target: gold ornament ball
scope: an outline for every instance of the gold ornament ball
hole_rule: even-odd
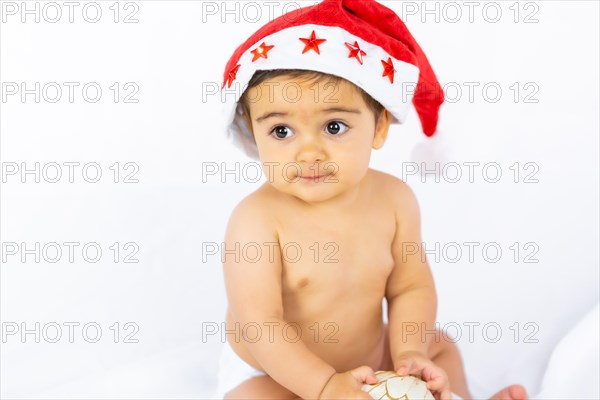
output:
[[[362,386],[362,390],[370,394],[373,399],[382,400],[436,400],[431,392],[427,389],[426,382],[417,377],[411,376],[400,376],[392,371],[377,371],[375,374],[378,380],[377,384],[366,384]]]

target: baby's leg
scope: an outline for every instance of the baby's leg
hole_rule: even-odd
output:
[[[249,379],[243,382],[225,395],[225,399],[264,399],[295,400],[300,398],[276,382],[270,376],[261,376]]]
[[[460,396],[466,400],[472,398],[468,391],[464,370],[460,354],[457,347],[453,342],[445,340],[440,340],[431,343],[429,351],[429,356],[432,361],[445,370],[448,376],[452,392]],[[517,399],[528,399],[527,393],[524,387],[518,384],[514,384],[504,388],[492,396],[490,399],[506,400]]]
[[[448,376],[449,381],[452,392],[466,400],[471,398],[467,385],[466,378],[462,361],[459,350],[455,344],[449,340],[445,339],[445,335],[440,331],[439,340],[433,340],[430,345],[429,350],[429,357],[434,363],[445,371]]]

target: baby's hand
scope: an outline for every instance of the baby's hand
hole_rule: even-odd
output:
[[[409,375],[418,376],[427,383],[427,387],[432,393],[437,400],[451,400],[451,392],[448,377],[445,371],[436,365],[422,353],[415,351],[407,351],[401,353],[394,361],[395,370],[400,375]]]
[[[373,370],[367,366],[362,366],[343,373],[337,373],[332,376],[327,383],[321,393],[319,400],[339,399],[352,400],[357,399],[372,400],[372,397],[367,393],[361,390],[362,384],[374,384],[378,382]]]

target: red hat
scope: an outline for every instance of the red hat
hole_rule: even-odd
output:
[[[267,23],[237,48],[225,67],[222,90],[235,92],[235,96],[228,93],[224,96],[227,116],[226,131],[235,144],[242,147],[250,157],[257,158],[258,154],[253,136],[242,117],[238,101],[256,70],[292,69],[311,70],[338,76],[352,82],[370,95],[390,112],[392,123],[404,123],[411,100],[415,106],[425,135],[432,136],[436,130],[439,109],[444,99],[443,92],[425,55],[401,19],[391,10],[373,0],[324,0],[320,4],[294,10]]]

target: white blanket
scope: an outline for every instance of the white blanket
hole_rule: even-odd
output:
[[[566,336],[562,339],[553,352],[543,379],[540,393],[533,398],[541,399],[600,399],[599,381],[600,371],[600,317],[599,319],[600,309],[598,303],[587,315],[578,322]]]

